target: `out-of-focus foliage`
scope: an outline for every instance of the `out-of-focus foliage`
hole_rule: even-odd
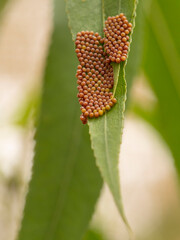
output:
[[[8,0],[1,0],[0,3],[0,14],[3,9]]]
[[[76,98],[77,91],[76,86],[75,74],[77,63],[74,52],[74,49],[69,30],[67,26],[63,1],[55,0],[54,32],[53,35],[45,72],[41,106],[40,109],[40,116],[36,136],[36,145],[32,179],[29,188],[22,226],[19,236],[20,240],[29,239],[33,240],[48,239],[78,240],[82,238],[85,232],[94,209],[95,204],[101,188],[102,182],[100,175],[95,163],[89,140],[88,127],[82,125],[79,119],[80,112],[78,102]]]
[[[0,3],[0,21],[1,19],[1,15],[4,15],[2,14],[4,9],[6,5],[9,0],[1,0]],[[1,21],[0,23],[1,25]]]
[[[138,106],[135,107],[135,111],[141,116],[152,124],[160,133],[170,148],[174,157],[177,169],[180,175],[180,150],[179,146],[180,138],[180,126],[179,128],[180,120],[180,44],[179,17],[180,1],[173,0],[164,2],[163,0],[152,0],[152,4],[144,4],[144,12],[146,21],[145,24],[146,28],[145,29],[146,34],[144,44],[145,44],[144,53],[144,57],[142,65],[144,73],[152,88],[156,96],[158,101],[153,110],[147,111]]]
[[[94,230],[90,230],[92,229],[88,230],[83,239],[84,240],[105,240],[101,234]]]
[[[37,120],[38,108],[39,110],[40,95],[39,91],[36,93],[34,92],[30,94],[29,95],[23,104],[17,111],[15,118],[15,124],[26,127],[29,123],[29,119],[33,119],[35,121]],[[36,122],[34,124],[36,127]]]
[[[127,63],[126,70],[127,91],[127,98],[126,102],[127,108],[131,96],[130,95],[131,90],[130,92],[132,86],[133,80],[139,72],[141,66],[143,54],[144,36],[144,24],[145,26],[144,20],[144,16],[143,12],[142,3],[143,0],[139,0],[139,3],[137,4],[136,17],[135,28],[133,32],[133,40],[130,46],[130,50]]]

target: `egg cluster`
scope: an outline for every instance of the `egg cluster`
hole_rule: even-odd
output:
[[[110,63],[107,53],[105,53],[103,47],[104,39],[101,38],[98,33],[94,33],[93,31],[83,31],[78,33],[77,32],[76,45],[76,52],[80,65],[78,65],[77,73],[76,73],[78,88],[77,86],[79,92],[77,96],[78,96],[82,114],[81,114],[80,118],[83,124],[86,124],[88,118],[97,118],[105,113],[105,111],[109,111],[112,107],[117,101],[113,96],[112,92],[109,90],[113,88],[114,81],[113,74],[113,69]]]
[[[77,86],[79,92],[77,96],[78,96],[82,114],[81,114],[80,118],[83,124],[86,124],[88,118],[97,118],[105,113],[105,112],[110,110],[117,101],[113,96],[113,94],[110,90],[113,88],[114,82],[113,69],[111,65],[111,62],[119,63],[126,60],[128,51],[129,43],[129,34],[132,28],[132,24],[128,22],[128,21],[122,12],[120,15],[113,17],[108,17],[107,21],[105,21],[105,29],[104,27],[105,38],[101,38],[99,34],[92,31],[84,31],[77,33],[76,42],[76,52],[80,65],[78,65],[77,73],[76,73],[78,88]]]
[[[128,22],[128,21],[123,13],[120,13],[122,14],[116,16],[110,17],[105,21],[105,25],[104,32],[105,33],[104,46],[106,52],[109,56],[110,61],[114,62],[119,63],[126,60],[128,51],[129,44],[128,39],[129,41],[129,36],[127,35],[131,32],[132,28],[132,24]]]

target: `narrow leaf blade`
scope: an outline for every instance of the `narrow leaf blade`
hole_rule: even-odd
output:
[[[124,71],[121,71],[120,74],[116,92],[115,96],[118,102],[112,109],[112,110],[105,114],[104,118],[100,118],[89,121],[89,129],[91,137],[92,147],[94,150],[95,156],[103,177],[108,184],[110,189],[112,193],[117,206],[125,222],[128,223],[124,214],[120,192],[119,179],[119,172],[118,167],[120,146],[122,133],[124,116],[126,95],[126,84],[124,76]],[[123,70],[123,64],[121,64],[122,68]]]
[[[107,182],[112,193],[118,209],[127,225],[128,225],[123,209],[120,191],[119,176],[118,166],[120,146],[121,142],[125,107],[126,93],[125,68],[125,62],[120,64],[113,64],[114,74],[114,89],[113,91],[117,99],[117,103],[110,111],[100,118],[89,120],[88,123],[92,146],[96,159],[97,164],[105,181]],[[67,0],[67,11],[71,30],[74,40],[76,35],[80,31],[85,30],[97,32],[103,37],[103,32],[104,22],[107,17],[116,15],[122,12],[126,15],[129,21],[133,22],[134,26],[135,13],[137,2],[136,0],[128,0],[124,1],[120,0],[101,0],[103,1],[95,0],[90,1],[72,0]],[[73,9],[77,7],[79,11],[77,18],[74,14]],[[83,22],[85,15],[87,20],[88,21]]]
[[[87,126],[82,127],[79,117],[79,104],[76,100],[76,82],[74,79],[77,62],[71,57],[74,53],[71,37],[66,22],[63,1],[55,0],[55,6],[54,31],[45,73],[42,100],[40,118],[36,136],[36,146],[32,180],[30,184],[21,230],[19,236],[19,240],[57,240],[61,239],[66,240],[81,240],[94,210],[94,206],[98,197],[102,185],[102,181],[98,170],[93,159],[93,155],[90,144]]]

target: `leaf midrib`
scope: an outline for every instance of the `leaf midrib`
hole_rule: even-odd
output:
[[[114,195],[116,191],[115,192],[116,187],[114,188],[113,180],[112,171],[113,173],[111,166],[113,165],[111,164],[110,164],[109,149],[108,144],[107,129],[107,112],[104,117],[104,129],[105,145],[106,157],[106,161],[107,165],[108,173],[111,183],[111,185],[113,189]]]
[[[106,162],[105,160],[107,167],[108,173],[111,184],[113,190],[112,190],[115,195],[116,191],[116,188],[113,183],[112,169],[112,165],[110,161],[109,152],[108,142],[107,131],[107,114],[109,113],[105,113],[104,120],[104,133],[105,143],[105,147],[106,155],[105,153],[106,158]],[[105,16],[104,1],[105,0],[102,0],[102,15],[103,27],[105,27],[105,18],[109,17],[107,16]],[[120,12],[121,1],[119,0],[119,7],[118,12]],[[115,89],[115,91],[113,88],[114,96],[115,94],[115,93],[118,83],[116,84]],[[120,69],[120,64],[118,65],[119,69]],[[117,82],[118,82],[118,80],[117,78]],[[119,71],[118,72],[119,74]],[[119,186],[119,183],[118,184]]]

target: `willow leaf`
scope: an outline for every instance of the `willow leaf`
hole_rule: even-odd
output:
[[[90,144],[87,126],[83,128],[79,119],[79,104],[74,100],[76,96],[76,83],[74,80],[74,73],[77,63],[76,59],[72,57],[74,51],[72,42],[65,16],[65,9],[63,5],[64,1],[54,0],[55,17],[54,15],[54,32],[47,62],[43,86],[42,103],[40,109],[40,117],[36,137],[36,145],[32,179],[30,185],[24,212],[24,217],[21,230],[19,234],[19,240],[78,240],[82,239],[91,217],[94,210],[94,206],[98,197],[102,185],[102,181],[97,167],[96,166]]]
[[[97,164],[105,181],[106,181],[112,193],[119,211],[125,223],[128,225],[123,209],[120,191],[119,177],[118,164],[120,147],[123,128],[124,113],[125,109],[126,92],[125,69],[126,62],[119,64],[113,64],[115,86],[114,93],[118,103],[112,108],[113,109],[100,118],[91,120],[88,121],[91,138],[92,147],[95,155]],[[133,26],[134,28],[134,23],[137,0],[86,0],[67,0],[67,11],[69,19],[69,23],[74,40],[78,31],[87,30],[97,32],[103,37],[103,28],[105,19],[109,16],[113,16],[123,12],[129,21],[133,22]]]

